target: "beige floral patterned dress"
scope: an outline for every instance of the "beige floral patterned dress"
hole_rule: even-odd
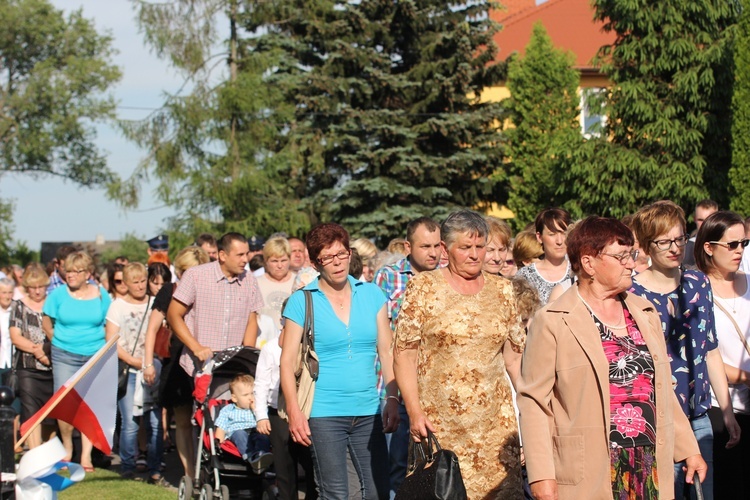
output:
[[[453,290],[439,270],[419,273],[409,281],[398,319],[395,343],[395,349],[418,348],[417,376],[420,402],[423,410],[436,429],[436,435],[442,447],[454,451],[457,455],[469,499],[522,499],[522,485],[517,424],[501,349],[506,341],[510,341],[514,350],[521,352],[525,340],[517,313],[511,283],[503,278],[485,273],[483,290],[474,295],[463,295]]]

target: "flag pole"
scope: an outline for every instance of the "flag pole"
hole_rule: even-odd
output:
[[[19,448],[30,436],[33,431],[41,424],[59,403],[75,386],[99,361],[120,338],[119,332],[111,338],[88,362],[88,368],[78,374],[64,390],[57,399],[56,403],[45,409],[44,413],[39,417],[31,428],[27,430],[25,434],[15,443],[15,448]]]

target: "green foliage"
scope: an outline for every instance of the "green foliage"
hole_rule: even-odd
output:
[[[30,262],[39,260],[39,253],[28,248],[27,244],[22,241],[18,242],[12,240],[13,225],[12,225],[14,206],[12,202],[0,200],[0,266],[11,264],[16,264],[23,267]]]
[[[738,26],[737,35],[734,47],[734,85],[732,103],[732,148],[731,167],[729,171],[730,189],[730,209],[745,215],[750,215],[750,199],[747,194],[750,190],[750,126],[750,2],[745,0],[741,3],[743,7]]]
[[[117,178],[106,164],[105,158],[93,143],[95,133],[92,122],[112,117],[115,102],[106,92],[120,77],[120,71],[110,62],[113,52],[110,36],[97,34],[92,22],[84,18],[80,10],[72,13],[66,18],[46,0],[0,0],[0,54],[3,69],[0,82],[0,175],[7,171],[60,176],[84,186],[101,186]]]
[[[496,183],[489,177],[501,160],[498,104],[479,103],[480,90],[499,81],[500,69],[492,62],[496,51],[491,37],[498,27],[487,18],[488,2],[456,3],[450,5],[432,0],[405,2],[367,0],[360,2],[285,0],[274,3],[281,31],[268,33],[268,44],[281,47],[306,70],[304,74],[279,71],[274,77],[297,110],[286,149],[304,176],[299,188],[317,220],[333,220],[343,224],[356,236],[375,238],[382,242],[401,235],[407,221],[423,214],[441,218],[457,206],[480,206],[494,199]],[[292,41],[283,45],[278,39],[285,34]]]
[[[727,139],[715,125],[727,121],[723,89],[719,88],[726,75],[726,61],[737,12],[733,2],[697,1],[595,0],[596,18],[605,23],[605,29],[617,33],[615,44],[601,48],[600,57],[603,71],[613,82],[607,105],[609,118],[607,132],[602,140],[589,142],[579,151],[573,152],[564,180],[570,207],[576,215],[597,213],[620,217],[636,210],[645,203],[662,198],[671,199],[689,211],[696,201],[709,196],[722,199],[726,189],[725,178],[728,166],[719,151]],[[705,179],[719,179],[709,183]]]
[[[241,9],[237,0],[179,0],[169,3],[137,3],[140,25],[158,55],[169,58],[173,66],[179,69],[193,85],[191,94],[170,96],[163,107],[143,122],[121,124],[125,135],[150,153],[129,181],[113,186],[111,193],[127,206],[136,205],[140,194],[138,188],[144,178],[154,175],[160,182],[156,197],[177,210],[178,215],[168,222],[175,239],[188,241],[201,232],[222,233],[235,230],[244,234],[269,234],[277,230],[300,235],[309,228],[310,222],[294,189],[294,171],[288,158],[279,151],[284,140],[282,130],[291,112],[283,101],[281,90],[265,81],[270,68],[279,66],[278,52],[255,53],[250,46],[252,39],[247,32],[240,33],[237,22],[251,14]],[[220,12],[229,18],[231,36],[227,43],[228,53],[211,54]],[[230,78],[217,84],[210,80],[210,62],[229,55]],[[243,42],[240,34],[247,36],[250,42]],[[197,14],[197,22],[186,15]]]
[[[580,130],[577,89],[580,81],[578,72],[572,68],[574,56],[554,48],[551,40],[542,24],[538,22],[534,27],[531,39],[523,58],[516,58],[509,62],[507,84],[512,96],[505,102],[513,126],[506,131],[510,164],[506,167],[510,172],[508,206],[516,216],[511,222],[518,231],[531,222],[539,211],[545,207],[562,205],[564,201],[558,192],[560,187],[562,168],[567,155],[580,147],[583,141]]]
[[[107,264],[114,261],[117,257],[122,256],[127,257],[129,261],[146,263],[148,259],[148,245],[145,241],[145,238],[140,237],[132,233],[127,233],[120,241],[120,246],[115,249],[108,249],[102,252],[101,261]]]

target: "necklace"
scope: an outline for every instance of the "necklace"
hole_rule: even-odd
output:
[[[73,297],[78,300],[84,300],[85,292],[85,290],[81,290],[82,287],[74,291],[70,292]],[[79,294],[77,296],[76,292],[77,293]],[[87,285],[88,284],[84,285],[87,286]]]
[[[612,330],[621,330],[626,328],[628,324],[626,324],[623,316],[620,323],[617,325],[610,325],[606,323],[597,317],[596,319],[604,326]],[[592,308],[583,298],[578,290],[576,290],[577,294],[579,298],[583,303],[592,315],[596,316],[595,315]]]

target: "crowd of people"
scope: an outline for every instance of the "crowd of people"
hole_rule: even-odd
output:
[[[221,418],[218,437],[234,442],[255,471],[273,465],[279,499],[298,498],[298,469],[305,470],[305,499],[393,499],[407,474],[410,447],[419,446],[431,432],[458,457],[468,499],[576,498],[681,499],[690,497],[698,477],[705,498],[748,498],[750,475],[742,473],[750,458],[750,261],[748,221],[706,199],[695,207],[696,234],[690,235],[684,211],[667,200],[651,203],[623,220],[593,216],[575,222],[563,208],[546,208],[515,238],[504,221],[469,210],[457,210],[439,223],[425,216],[414,220],[383,251],[364,238],[351,240],[346,229],[335,222],[317,225],[302,239],[279,233],[265,238],[228,233],[217,239],[205,233],[170,259],[167,236],[150,239],[148,263],[119,258],[102,273],[95,271],[91,256],[71,246],[59,248],[49,273],[41,263],[4,268],[0,281],[0,365],[5,382],[16,373],[21,423],[31,417],[71,375],[116,334],[119,360],[126,378],[118,393],[120,475],[164,486],[162,453],[173,441],[186,476],[194,477],[196,437],[192,422],[194,375],[217,352],[239,344],[260,349],[256,372],[232,382],[232,403]],[[296,363],[308,312],[306,293],[310,298],[318,373],[312,405],[304,411],[297,402]],[[72,460],[74,427],[64,422],[46,422],[26,442],[33,449],[57,432]],[[88,472],[94,469],[91,442],[82,434],[79,462]],[[285,411],[279,412],[279,394],[284,395]]]

